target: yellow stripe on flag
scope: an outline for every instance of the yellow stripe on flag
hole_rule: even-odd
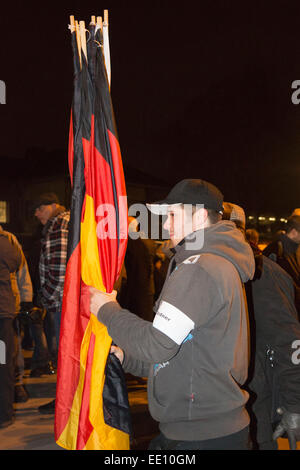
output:
[[[86,450],[98,449],[109,450],[129,450],[129,435],[108,425],[104,422],[103,407],[103,391],[105,380],[105,370],[107,358],[111,344],[111,339],[107,332],[107,328],[92,315],[92,330],[96,338],[95,343],[91,382],[90,407],[90,421],[94,429],[85,447]]]
[[[59,439],[58,443],[64,447],[74,449],[76,446],[82,395],[84,386],[87,357],[91,335],[94,334],[95,340],[91,378],[89,409],[89,420],[93,429],[84,449],[89,450],[128,450],[130,445],[129,440],[129,435],[106,424],[104,420],[103,405],[103,391],[105,380],[105,368],[112,340],[108,334],[107,328],[91,314],[84,336],[81,347],[80,360],[80,376],[79,383],[74,398],[68,423]],[[81,276],[83,281],[86,285],[91,286],[103,291],[106,291],[102,278],[99,260],[99,253],[97,241],[96,224],[93,198],[86,194],[84,219],[81,225]]]
[[[81,250],[81,273],[82,279],[85,284],[96,288],[99,290],[106,292],[102,277],[99,259],[99,253],[97,239],[97,234],[96,232],[97,226],[95,218],[94,201],[92,197],[86,194],[84,219],[81,225],[81,238],[80,242]]]
[[[82,397],[83,390],[85,378],[86,365],[88,352],[92,329],[91,321],[89,321],[86,329],[84,335],[81,346],[80,355],[80,373],[78,385],[75,393],[69,417],[67,424],[59,438],[57,442],[58,444],[66,449],[71,450],[76,450],[77,437],[78,431]]]
[[[79,383],[74,398],[68,422],[57,443],[65,449],[76,450],[77,436],[82,396],[85,378],[86,364],[91,334],[95,334],[95,343],[91,381],[90,404],[90,410],[89,419],[94,429],[91,434],[84,449],[87,450],[128,450],[130,446],[129,435],[108,425],[104,422],[103,405],[103,391],[105,380],[105,367],[111,344],[111,339],[108,334],[106,327],[102,324],[92,315],[87,326],[82,343],[80,357],[80,376]]]

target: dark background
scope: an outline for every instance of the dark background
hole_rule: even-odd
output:
[[[247,213],[268,213],[281,216],[288,216],[295,207],[300,207],[300,107],[292,103],[292,82],[300,78],[300,2],[284,1],[269,1],[257,2],[213,1],[183,2],[179,5],[169,1],[90,1],[54,3],[18,2],[1,5],[0,30],[1,39],[0,60],[0,79],[6,82],[8,104],[0,106],[0,153],[2,164],[2,178],[15,179],[34,155],[34,168],[27,164],[26,184],[30,184],[31,173],[59,172],[61,167],[66,168],[69,118],[73,87],[73,69],[68,16],[74,14],[76,19],[89,21],[91,15],[102,15],[105,8],[109,9],[112,76],[111,90],[124,164],[160,180],[168,187],[185,177],[197,177],[211,181],[221,189],[226,200],[242,205]],[[8,161],[15,162],[8,172],[5,167]]]

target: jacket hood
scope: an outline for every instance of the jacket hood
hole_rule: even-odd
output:
[[[240,230],[236,228],[234,222],[223,220],[204,229],[199,230],[189,235],[178,245],[174,248],[176,263],[180,263],[190,256],[202,253],[209,253],[221,256],[231,262],[236,268],[240,276],[243,283],[247,282],[253,278],[255,271],[255,262],[253,252],[249,244]]]

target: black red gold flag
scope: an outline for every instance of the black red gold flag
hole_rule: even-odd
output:
[[[74,93],[70,124],[69,147],[69,163],[72,192],[70,227],[68,243],[68,257],[63,298],[58,365],[55,422],[55,438],[57,443],[67,449],[128,450],[131,429],[129,407],[125,379],[119,360],[109,353],[112,342],[105,327],[89,312],[89,292],[86,286],[92,286],[110,293],[121,271],[127,244],[127,209],[125,180],[102,48],[101,30],[90,24],[86,58],[82,52],[80,65],[76,40],[76,32],[71,33],[74,59]]]

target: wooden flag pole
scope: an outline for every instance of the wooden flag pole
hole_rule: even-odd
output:
[[[80,69],[82,66],[81,50],[81,46],[80,31],[78,22],[77,20],[75,21],[76,35],[77,45],[79,58],[80,64]]]
[[[108,25],[108,10],[104,10],[104,23],[107,27]]]
[[[75,20],[73,15],[71,15],[70,18],[70,24],[71,28],[70,26],[71,33],[75,32],[76,29],[75,24]]]
[[[87,55],[86,38],[86,34],[85,23],[84,21],[80,21],[79,26],[80,24],[80,31],[81,47],[87,61]]]
[[[101,16],[97,16],[97,24],[100,28],[102,33],[103,27],[103,23],[102,18]]]
[[[103,52],[108,82],[109,88],[110,90],[111,78],[111,73],[110,52],[109,40],[108,25],[108,10],[104,10],[103,34]]]

